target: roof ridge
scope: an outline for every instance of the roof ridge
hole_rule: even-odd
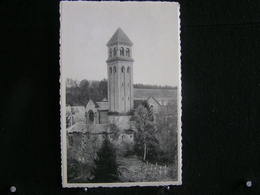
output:
[[[118,27],[116,31],[108,42],[107,45],[108,46],[109,46],[120,43],[123,44],[131,46],[133,45],[132,41],[130,40],[123,30],[119,27]]]

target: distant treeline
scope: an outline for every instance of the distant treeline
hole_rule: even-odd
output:
[[[166,85],[155,85],[143,84],[137,83],[139,84],[134,84],[134,88],[141,88],[145,89],[143,88],[148,89],[173,89],[177,88],[172,86]]]
[[[107,81],[108,80],[104,79],[100,81],[92,81],[84,79],[85,80],[78,81],[71,79],[67,79],[66,82],[66,103],[67,105],[76,106],[83,105],[85,106],[89,100],[90,99],[91,99],[96,102],[100,101],[104,98],[107,98]],[[173,89],[177,87],[168,86],[168,85],[163,86],[142,84],[134,84],[134,88],[156,89]]]

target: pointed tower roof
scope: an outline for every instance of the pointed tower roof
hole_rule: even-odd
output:
[[[113,34],[112,38],[108,41],[107,46],[109,46],[120,43],[120,44],[124,44],[130,46],[134,45],[133,44],[126,34],[125,34],[121,28],[118,28],[114,34]]]

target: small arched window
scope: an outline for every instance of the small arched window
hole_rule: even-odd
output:
[[[116,67],[114,67],[114,73],[116,73]]]
[[[122,46],[120,49],[120,56],[124,56],[124,48]]]
[[[124,65],[121,69],[121,72],[124,73],[125,71]]]
[[[130,67],[127,68],[127,73],[130,73]]]
[[[126,48],[126,56],[130,57],[130,49],[128,48]]]
[[[112,75],[112,67],[110,67],[110,72]]]
[[[94,121],[94,116],[95,118],[94,112],[91,110],[90,109],[88,113],[89,117],[89,121],[92,122]]]
[[[109,51],[109,57],[112,57],[112,48],[110,48]]]
[[[117,48],[115,47],[113,51],[113,56],[116,56],[117,54]]]

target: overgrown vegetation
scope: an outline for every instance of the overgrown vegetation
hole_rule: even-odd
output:
[[[118,180],[118,165],[116,159],[116,154],[115,150],[113,146],[110,142],[108,138],[108,136],[106,136],[101,147],[97,153],[97,157],[94,161],[95,166],[92,172],[94,179],[91,181],[100,183],[105,182],[114,182]]]
[[[152,108],[148,105],[146,101],[139,101],[135,108],[128,113],[132,115],[131,121],[135,123],[136,129],[134,136],[134,141],[132,144],[126,143],[116,143],[120,134],[120,130],[115,124],[109,124],[109,132],[104,139],[102,134],[93,135],[89,134],[74,134],[69,135],[74,139],[68,139],[69,146],[68,151],[68,182],[109,182],[128,181],[153,181],[174,178],[177,176],[177,114],[177,102],[175,97],[174,101],[166,106],[162,106],[159,113],[153,113]],[[96,101],[100,101],[107,96],[107,80],[97,81],[82,80],[81,82],[70,80],[70,84],[66,88],[66,103],[73,106],[82,105],[86,105],[89,99]],[[156,88],[172,89],[172,87],[165,87],[150,85],[136,84],[134,88],[147,88],[151,89]],[[114,115],[119,115],[123,113],[108,113]],[[121,162],[121,166],[117,163]],[[133,129],[128,130],[133,132]],[[118,148],[116,144],[119,144]]]
[[[107,80],[104,79],[100,81],[93,81],[83,80],[78,83],[79,82],[72,82],[71,80],[67,80],[67,83],[74,83],[72,84],[74,85],[69,85],[67,84],[66,91],[66,103],[67,105],[76,106],[85,106],[89,100],[90,99],[91,99],[95,102],[103,100],[102,99],[107,97]]]
[[[134,146],[136,154],[141,157],[142,161],[148,161],[152,163],[165,164],[172,164],[176,162],[177,158],[177,104],[168,105],[163,108],[159,113],[154,114],[150,106],[146,102],[142,102],[137,108],[133,117],[133,119],[136,123],[137,131],[135,135],[135,142]],[[154,118],[155,115],[156,121]]]
[[[135,149],[138,155],[142,157],[143,161],[150,160],[156,157],[153,156],[157,154],[155,148],[158,147],[158,141],[155,135],[156,135],[156,130],[155,126],[153,122],[153,116],[151,108],[146,104],[145,103],[140,105],[136,108],[134,116],[134,120],[136,124],[136,128],[137,130],[135,138]]]

